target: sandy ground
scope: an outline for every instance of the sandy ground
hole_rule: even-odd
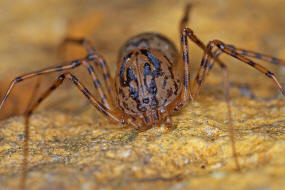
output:
[[[216,67],[208,78],[197,101],[189,105],[181,112],[173,116],[174,129],[165,133],[163,125],[141,133],[129,127],[125,128],[111,123],[93,108],[68,82],[43,103],[32,117],[31,122],[30,158],[28,167],[29,171],[27,185],[30,189],[169,189],[173,190],[188,189],[280,189],[284,188],[285,166],[285,100],[271,80],[248,66],[226,56],[222,56],[230,71],[231,93],[233,116],[236,133],[236,145],[242,172],[236,172],[232,156],[228,130],[227,111],[222,88],[222,72]],[[58,47],[65,36],[86,37],[91,40],[95,48],[107,59],[113,74],[116,68],[118,48],[130,37],[140,32],[157,31],[166,35],[179,47],[178,25],[186,1],[114,1],[70,1],[56,0],[47,2],[43,1],[31,0],[27,1],[0,1],[0,60],[0,94],[2,98],[10,81],[21,74],[54,65],[59,65],[62,59],[69,60],[85,55],[81,48],[69,47],[63,56],[58,56]],[[191,1],[194,5],[189,25],[204,42],[216,39],[248,49],[254,50],[285,59],[285,38],[284,1],[280,0],[271,1],[263,0],[257,2],[237,1],[207,0],[203,1]],[[8,100],[0,116],[3,120],[0,124],[0,189],[15,189],[18,185],[22,170],[23,125],[23,118],[19,116],[5,118],[23,113],[31,95],[35,80],[30,80],[18,86]],[[192,44],[190,50],[194,76],[200,63],[202,52]],[[277,75],[285,85],[284,69],[259,61]],[[84,68],[72,72],[88,86],[92,86]],[[42,82],[41,91],[53,82],[58,74],[40,78]]]

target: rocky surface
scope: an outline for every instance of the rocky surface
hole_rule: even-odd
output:
[[[68,82],[48,99],[31,118],[30,135],[31,133],[27,183],[28,189],[167,189],[175,190],[186,189],[282,189],[285,184],[285,101],[272,82],[263,75],[233,59],[222,56],[230,68],[232,109],[235,129],[237,151],[242,170],[237,173],[232,156],[231,144],[229,139],[227,111],[223,93],[222,72],[216,68],[210,75],[197,101],[189,105],[181,112],[173,115],[174,130],[166,130],[164,125],[143,132],[139,132],[129,127],[124,127],[111,123],[93,108]],[[162,1],[110,1],[106,2],[88,1],[79,4],[78,1],[51,1],[47,3],[31,0],[14,3],[6,1],[1,2],[0,58],[1,97],[14,76],[58,63],[57,48],[64,36],[86,36],[91,39],[95,46],[106,58],[114,73],[117,57],[117,52],[121,44],[131,36],[139,32],[154,30],[163,32],[178,45],[178,21],[182,14],[185,1],[162,3]],[[220,39],[226,42],[273,55],[285,59],[284,48],[285,37],[282,17],[285,4],[282,0],[273,2],[263,1],[252,3],[245,1],[196,1],[191,16],[191,28],[206,42],[213,39]],[[16,116],[0,122],[0,189],[14,189],[18,187],[22,171],[24,122],[22,117]],[[35,81],[30,81],[23,85],[19,85],[1,112],[1,118],[22,113],[30,97]],[[193,46],[191,53],[195,71],[200,63],[201,52]],[[66,55],[68,59],[82,55],[82,49],[70,47]],[[56,79],[56,74],[42,78],[42,89]],[[73,73],[88,85],[84,69],[78,70]],[[263,64],[282,78],[282,70],[269,64]]]

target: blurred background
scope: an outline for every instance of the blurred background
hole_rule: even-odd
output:
[[[83,97],[68,81],[44,102],[32,117],[31,122],[30,156],[28,182],[31,189],[136,189],[143,184],[145,189],[232,189],[281,189],[284,185],[284,98],[271,80],[248,66],[227,56],[220,57],[229,66],[233,115],[236,132],[237,148],[241,164],[244,169],[242,173],[235,172],[232,157],[232,148],[228,138],[228,128],[223,89],[223,75],[219,68],[214,68],[206,82],[198,100],[173,117],[176,129],[160,136],[160,129],[152,129],[143,133],[109,124]],[[116,68],[119,48],[129,38],[141,32],[152,31],[160,32],[169,38],[180,48],[178,28],[186,3],[193,3],[188,26],[193,29],[198,37],[206,43],[211,40],[218,39],[241,48],[253,50],[285,59],[285,0],[261,0],[257,1],[239,0],[177,0],[173,1],[153,0],[110,0],[106,1],[92,0],[51,0],[47,1],[33,0],[0,0],[0,97],[2,98],[10,82],[17,76],[47,67],[59,65],[64,61],[86,56],[84,51],[81,47],[67,46],[61,54],[58,48],[65,37],[85,37],[91,40],[94,46],[106,59],[113,75]],[[24,122],[21,116],[2,121],[0,135],[0,189],[6,185],[8,189],[15,189],[21,176],[22,168],[22,151]],[[24,112],[30,99],[37,99],[31,94],[37,81],[33,79],[18,84],[0,112],[1,120],[13,115],[18,115]],[[190,54],[193,65],[192,79],[196,73],[202,57],[202,51],[191,43]],[[72,71],[87,87],[92,85],[86,70],[82,67]],[[49,87],[60,73],[56,73],[41,77],[41,91]],[[257,61],[274,72],[285,85],[285,75],[281,67]]]
[[[254,50],[285,59],[285,17],[284,12],[285,2],[281,0],[240,1],[208,0],[199,1],[195,0],[164,1],[136,0],[124,0],[120,1],[112,0],[107,1],[91,0],[80,1],[52,0],[48,1],[26,0],[7,1],[3,0],[0,4],[0,21],[1,25],[0,32],[0,97],[2,98],[11,80],[22,74],[54,65],[59,65],[64,60],[70,60],[86,55],[82,48],[71,46],[66,47],[64,54],[60,54],[58,48],[63,39],[67,36],[78,37],[85,37],[91,40],[97,50],[103,55],[110,65],[113,75],[115,71],[119,48],[128,38],[141,32],[152,31],[160,32],[168,37],[180,48],[178,26],[186,3],[193,3],[193,8],[191,12],[189,25],[206,44],[209,40],[217,39],[247,49]],[[222,56],[230,69],[231,82],[240,85],[246,84],[259,97],[271,97],[278,93],[272,82],[261,74],[246,65],[226,56]],[[1,112],[0,120],[12,115],[23,113],[30,99],[36,80],[32,79],[17,85]],[[87,102],[78,97],[78,93],[73,90],[68,83],[63,86],[41,108],[67,110],[73,111],[83,109]],[[222,82],[221,72],[215,68],[213,73],[208,80],[202,93],[211,96],[218,94],[222,89],[215,90],[217,84]],[[193,65],[192,78],[200,63],[202,55],[202,51],[192,44],[190,48],[190,54]],[[91,84],[89,78],[84,77],[87,72],[83,69],[77,69],[72,72],[87,85]],[[40,78],[42,82],[41,90],[50,85],[55,79],[58,73]],[[274,71],[278,71],[278,67],[265,63],[264,65]],[[282,78],[281,68],[278,77]]]

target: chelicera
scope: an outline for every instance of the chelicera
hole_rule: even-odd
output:
[[[224,72],[224,87],[228,110],[229,124],[229,129],[231,136],[233,150],[233,154],[237,168],[240,168],[235,150],[229,93],[228,77],[227,67],[218,57],[221,53],[225,53],[256,69],[265,75],[273,81],[285,96],[285,91],[273,73],[268,70],[259,64],[248,58],[251,57],[273,63],[285,65],[285,61],[266,55],[259,53],[238,48],[218,40],[211,41],[206,45],[197,37],[191,29],[186,26],[189,14],[190,6],[186,7],[185,13],[180,23],[181,53],[180,55],[174,44],[163,35],[156,33],[145,33],[137,35],[126,42],[121,48],[115,77],[110,76],[108,65],[101,54],[94,49],[88,40],[84,39],[75,39],[67,38],[63,43],[73,43],[81,45],[87,49],[87,56],[63,65],[48,68],[16,77],[11,83],[0,105],[0,110],[14,86],[22,81],[42,75],[55,72],[62,72],[51,86],[41,95],[39,99],[28,108],[25,117],[26,125],[25,130],[24,165],[26,167],[28,152],[29,126],[29,119],[34,110],[38,107],[40,103],[56,89],[60,86],[65,79],[69,79],[82,93],[96,109],[119,124],[130,125],[137,129],[142,131],[165,122],[169,128],[172,126],[171,121],[171,113],[181,110],[186,104],[196,99],[199,94],[201,86],[214,64],[218,64]],[[204,54],[199,70],[195,78],[192,83],[190,76],[191,62],[188,53],[188,40],[192,41],[203,50]],[[96,96],[93,95],[74,75],[67,71],[78,67],[83,65],[88,71],[94,84]],[[101,99],[95,98],[97,95]]]

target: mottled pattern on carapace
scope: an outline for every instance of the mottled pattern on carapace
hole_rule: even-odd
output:
[[[180,94],[181,88],[180,76],[178,73],[174,72],[173,63],[167,55],[165,51],[146,48],[137,48],[129,51],[120,61],[120,66],[118,69],[115,82],[116,89],[117,95],[118,93],[117,100],[119,107],[126,113],[132,115],[142,114],[145,112],[153,110],[165,110],[165,106],[172,102]],[[130,41],[126,42],[130,44]],[[172,43],[169,40],[168,43]],[[172,44],[168,45],[172,47]],[[174,59],[173,55],[171,59]]]

